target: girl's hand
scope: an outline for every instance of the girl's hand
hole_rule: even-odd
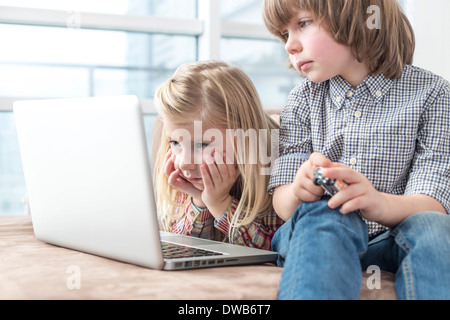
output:
[[[377,191],[366,177],[360,173],[345,165],[335,163],[333,167],[328,168],[324,168],[323,175],[331,179],[335,179],[343,181],[349,185],[346,188],[340,191],[329,200],[328,204],[330,208],[335,209],[341,206],[340,213],[345,214],[359,210],[363,217],[368,220],[377,222],[381,221],[384,217],[383,215],[387,206],[386,199],[381,192]]]
[[[240,171],[234,161],[227,161],[225,153],[223,153],[223,157],[219,152],[214,151],[212,155],[206,156],[205,162],[201,166],[201,171],[204,185],[204,189],[201,195],[201,199],[208,208],[211,213],[217,220],[220,219],[227,209],[231,201],[230,191],[240,174]]]
[[[202,191],[193,186],[190,182],[186,181],[181,175],[181,170],[175,168],[175,156],[170,148],[165,157],[164,168],[164,172],[168,178],[168,183],[173,187],[189,195],[195,199],[199,200],[201,197]],[[205,206],[198,202],[197,201],[196,205],[202,207]]]

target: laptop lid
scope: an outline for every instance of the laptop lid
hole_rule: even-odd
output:
[[[142,115],[139,100],[133,96],[95,98],[19,101],[14,104],[14,111],[33,225],[36,237],[46,242],[155,269],[162,269],[163,261],[159,238],[159,230],[155,216],[151,214],[155,209],[151,177]]]

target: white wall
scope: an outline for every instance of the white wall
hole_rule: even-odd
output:
[[[450,81],[450,0],[406,0],[406,10],[412,22],[416,36],[416,51],[414,59],[414,65],[427,69],[445,78]]]

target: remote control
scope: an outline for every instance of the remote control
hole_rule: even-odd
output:
[[[332,196],[333,196],[338,192],[346,187],[347,185],[343,182],[339,180],[334,179],[330,179],[326,177],[323,176],[323,168],[319,167],[314,171],[314,177],[313,181],[315,185],[320,186]]]

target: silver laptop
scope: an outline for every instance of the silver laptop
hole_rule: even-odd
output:
[[[19,101],[13,105],[34,231],[37,239],[56,245],[154,269],[172,270],[269,262],[277,259],[277,254],[273,252],[168,233],[159,231],[142,113],[139,100],[135,96]]]

